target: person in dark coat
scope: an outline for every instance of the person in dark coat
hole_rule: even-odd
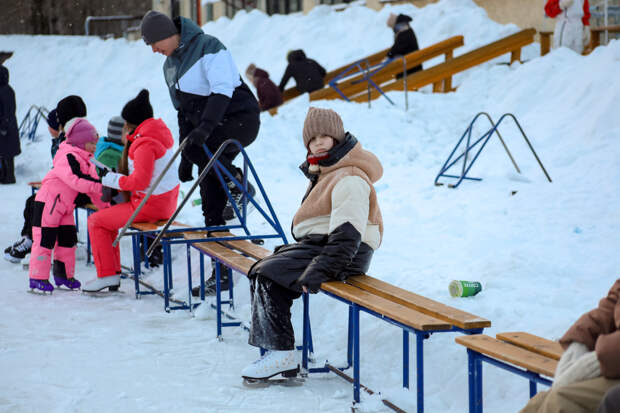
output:
[[[246,76],[252,83],[255,87],[257,92],[260,110],[263,111],[279,106],[283,102],[282,98],[282,94],[280,90],[270,78],[268,72],[257,67],[253,64],[250,64],[246,70]]]
[[[345,132],[340,116],[332,110],[310,107],[303,127],[303,142],[308,152],[306,160],[300,168],[310,180],[309,185],[300,207],[293,218],[292,232],[296,242],[276,248],[273,254],[255,263],[249,272],[252,318],[248,344],[268,350],[267,355],[244,369],[241,375],[247,379],[265,379],[281,373],[294,375],[298,368],[290,310],[294,300],[301,296],[302,291],[317,293],[322,282],[333,280],[343,280],[352,275],[364,273],[368,270],[373,253],[380,245],[383,231],[383,225],[374,185],[382,176],[383,170],[380,162],[375,155],[363,148],[353,135]]]
[[[21,153],[19,135],[16,116],[16,105],[15,94],[13,90],[9,85],[9,70],[4,66],[0,64],[0,184],[11,184],[15,183],[14,168],[14,157]]]
[[[300,93],[311,92],[320,89],[324,86],[324,78],[326,74],[326,70],[318,63],[315,60],[307,58],[303,50],[294,50],[289,52],[287,56],[288,64],[279,86],[279,90],[283,91],[287,83],[292,76],[296,82],[296,88]]]
[[[403,14],[396,15],[390,14],[387,21],[388,27],[392,28],[394,32],[394,43],[387,54],[387,58],[393,58],[397,56],[403,56],[413,52],[419,50],[417,39],[415,34],[409,23],[412,21],[412,18]],[[407,70],[407,75],[422,70],[422,65],[419,65]]]

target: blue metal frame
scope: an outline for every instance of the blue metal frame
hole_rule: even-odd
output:
[[[498,136],[507,154],[519,174],[520,172],[519,168],[498,130],[499,126],[506,117],[513,119],[520,132],[549,182],[553,182],[547,172],[517,119],[512,113],[504,113],[496,124],[487,112],[479,112],[473,119],[457,143],[437,175],[434,182],[435,186],[444,185],[439,182],[439,178],[444,177],[457,179],[456,184],[449,184],[449,188],[455,188],[459,186],[463,180],[472,180],[481,181],[482,178],[467,177],[467,174],[494,133]],[[492,127],[488,130],[472,144],[471,142],[473,128],[478,119],[484,115],[489,121]],[[461,159],[463,159],[463,163],[460,175],[447,174],[448,170]],[[466,142],[464,153],[453,159],[453,157],[465,138]],[[481,142],[482,143],[471,161],[468,163],[468,153]]]
[[[468,360],[468,366],[469,406],[469,413],[483,413],[483,394],[482,363],[483,361],[528,379],[530,383],[530,398],[535,396],[537,392],[537,383],[550,386],[554,383],[550,380],[542,377],[537,373],[516,367],[512,365],[496,359],[489,357],[474,350],[467,348]]]
[[[350,102],[350,100],[338,87],[338,81],[346,77],[362,74],[362,78],[354,82],[353,84],[361,83],[366,81],[393,105],[395,104],[372,79],[374,75],[394,60],[394,58],[390,58],[382,62],[373,66],[369,64],[368,59],[363,59],[356,62],[347,67],[341,72],[328,82],[328,85],[334,89],[345,101]],[[357,67],[357,71],[351,71]],[[364,62],[366,69],[363,68]]]
[[[36,132],[39,122],[40,118],[45,118],[48,116],[45,114],[49,112],[45,107],[41,106],[32,105],[20,123],[18,130],[19,136],[21,138],[26,138],[32,141],[34,141],[36,137]]]
[[[483,332],[484,328],[478,328],[466,330],[455,326],[441,330],[419,330],[383,315],[330,292],[323,290],[321,291],[327,295],[348,305],[349,309],[347,356],[348,365],[339,370],[345,370],[353,366],[353,398],[355,402],[360,402],[360,326],[359,313],[363,312],[372,315],[400,328],[403,330],[403,388],[409,388],[409,356],[410,346],[409,333],[416,334],[416,360],[417,412],[422,413],[424,409],[424,375],[423,348],[424,340],[428,339],[433,333],[458,331],[468,334],[479,334]],[[303,345],[302,366],[308,373],[324,373],[330,371],[328,367],[308,368],[306,349],[309,346]],[[309,325],[309,303],[304,297],[304,325]]]

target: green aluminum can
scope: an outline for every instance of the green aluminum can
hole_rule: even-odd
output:
[[[482,290],[482,286],[480,282],[475,281],[453,280],[449,285],[449,291],[452,297],[463,297],[474,296]]]

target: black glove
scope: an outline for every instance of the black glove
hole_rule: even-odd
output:
[[[104,186],[102,186],[102,194],[101,198],[100,198],[102,202],[108,202],[112,203],[113,199],[118,193],[116,189]]]
[[[197,127],[189,133],[186,139],[188,139],[190,144],[201,146],[202,145],[206,142],[208,135],[207,131],[206,131],[199,126],[200,127]]]
[[[185,157],[181,156],[181,160],[178,169],[178,177],[181,182],[188,182],[194,180],[192,173],[193,168],[193,164],[188,160]]]

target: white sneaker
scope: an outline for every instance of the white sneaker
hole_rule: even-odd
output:
[[[287,373],[297,371],[299,367],[297,356],[297,352],[293,350],[287,351],[279,351],[271,350],[266,353],[258,360],[249,365],[242,370],[242,377],[252,379],[266,379],[281,373]]]
[[[82,287],[82,291],[87,292],[95,292],[100,291],[105,288],[110,288],[110,292],[116,290],[120,287],[120,275],[115,275],[103,277],[98,277],[85,283]]]

